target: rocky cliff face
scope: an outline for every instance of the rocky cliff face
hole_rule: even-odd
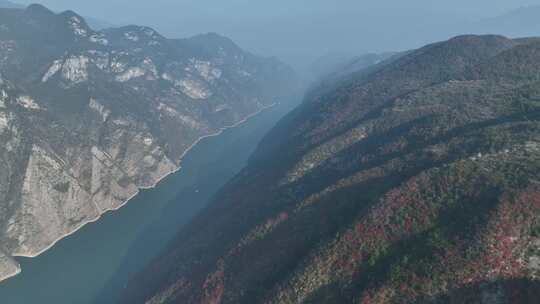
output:
[[[19,269],[11,256],[35,256],[65,236],[109,210],[117,209],[142,188],[151,187],[161,178],[178,169],[183,155],[201,137],[216,133],[273,104],[276,98],[290,90],[294,83],[293,73],[288,67],[273,59],[260,58],[243,51],[228,39],[214,34],[203,35],[187,39],[167,39],[150,28],[134,26],[97,31],[92,30],[81,17],[71,11],[56,14],[39,5],[32,5],[25,9],[0,9],[0,267],[0,279],[15,274]]]
[[[349,79],[311,93],[301,106],[282,121],[264,140],[248,166],[221,191],[211,206],[179,233],[170,250],[130,281],[124,299],[128,303],[537,303],[540,253],[540,42],[536,39],[513,40],[498,36],[461,36],[407,53],[355,74]]]

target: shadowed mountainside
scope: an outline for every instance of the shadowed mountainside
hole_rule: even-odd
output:
[[[534,38],[513,40],[500,36],[461,36],[426,46],[357,73],[333,86],[312,92],[300,106],[279,123],[261,144],[247,167],[221,190],[211,205],[179,233],[167,252],[130,281],[124,295],[124,303],[532,303],[538,302],[537,280],[540,270],[540,41]]]

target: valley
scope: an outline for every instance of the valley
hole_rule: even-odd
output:
[[[333,3],[321,1],[279,3],[174,1],[156,3],[134,0],[131,4],[69,1],[82,15],[58,3],[45,5],[0,0],[0,303],[15,304],[405,304],[535,304],[540,302],[540,36],[539,2],[520,0],[510,3],[488,1],[445,3],[373,1]],[[282,58],[258,55],[249,50]]]
[[[272,105],[295,89],[295,72],[277,59],[258,57],[242,50],[228,38],[212,33],[184,39],[167,39],[149,27],[129,26],[94,31],[80,15],[72,11],[56,13],[39,4],[33,4],[25,8],[0,9],[0,137],[4,144],[0,149],[0,279],[6,279],[20,272],[20,267],[12,257],[36,257],[49,249],[63,237],[70,235],[88,223],[97,221],[104,213],[118,209],[144,189],[152,188],[162,178],[178,170],[184,154],[201,138],[218,133],[224,128],[238,123]]]
[[[36,258],[17,258],[24,270],[21,274],[0,284],[0,298],[10,304],[44,303],[76,303],[95,304],[115,303],[129,276],[141,270],[145,264],[165,249],[167,244],[173,237],[176,231],[189,221],[205,204],[209,198],[230,178],[244,166],[250,154],[264,134],[294,105],[294,100],[285,100],[279,104],[262,112],[239,126],[224,131],[221,135],[204,139],[187,153],[182,163],[182,169],[166,178],[153,189],[144,190],[121,209],[106,214],[98,221],[86,226],[71,236],[64,239],[48,251]]]
[[[540,109],[539,80],[540,44],[537,38],[512,39],[495,35],[464,35],[399,54],[368,68],[312,89],[301,104],[267,134],[245,168],[222,189],[209,205],[178,233],[169,249],[128,282],[121,303],[434,303],[534,303],[540,298],[538,284],[538,229],[540,221]]]

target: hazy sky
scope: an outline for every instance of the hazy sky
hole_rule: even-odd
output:
[[[455,0],[449,1],[435,0],[242,0],[43,0],[39,2],[55,10],[73,9],[80,14],[99,18],[115,24],[142,24],[151,26],[169,37],[182,37],[205,32],[217,32],[233,39],[242,47],[263,55],[275,55],[297,65],[305,64],[320,55],[335,51],[357,53],[401,50],[418,46],[451,35],[456,23],[467,23],[498,15],[521,6],[540,5],[540,0]],[[35,1],[18,0],[27,4]]]

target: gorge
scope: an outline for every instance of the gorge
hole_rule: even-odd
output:
[[[540,304],[540,48],[538,7],[519,8],[493,19],[465,20],[471,6],[486,16],[513,5],[486,1],[482,4],[460,1],[455,3],[375,1],[331,3],[323,0],[257,3],[247,0],[229,2],[177,1],[130,1],[123,11],[97,13],[96,8],[126,6],[108,2],[69,2],[91,17],[115,16],[113,22],[145,15],[159,30],[142,25],[98,26],[72,11],[51,10],[40,4],[25,6],[0,0],[0,303],[15,304],[403,304]],[[221,34],[209,33],[178,39],[159,34],[180,25],[176,32],[216,27],[231,37],[257,37],[241,44],[268,54],[287,49],[285,58],[297,71],[275,57],[256,56]],[[373,48],[374,53],[358,53],[355,49]],[[323,56],[305,67],[315,53]],[[393,49],[381,50],[381,42]]]
[[[0,298],[11,304],[37,303],[41,301],[47,303],[79,303],[98,304],[115,303],[131,274],[139,271],[153,258],[163,251],[177,231],[205,206],[207,199],[231,177],[241,169],[261,138],[295,103],[288,101],[264,111],[241,125],[225,131],[219,136],[204,139],[187,154],[182,163],[182,169],[166,178],[153,189],[143,191],[120,210],[108,213],[97,222],[86,226],[71,236],[63,240],[39,257],[28,259],[16,259],[21,262],[23,270],[21,274],[0,284]]]
[[[243,51],[230,40],[216,34],[207,34],[185,39],[167,39],[149,27],[131,26],[94,31],[88,26],[83,18],[71,11],[55,13],[40,5],[35,4],[23,9],[0,9],[0,137],[4,143],[0,148],[0,278],[8,278],[21,271],[13,256],[35,257],[54,245],[58,240],[76,231],[89,222],[95,221],[105,212],[118,209],[143,189],[153,187],[160,179],[177,170],[184,155],[200,138],[220,132],[224,127],[234,125],[272,105],[293,90],[295,81],[294,71],[275,59],[258,57]]]

